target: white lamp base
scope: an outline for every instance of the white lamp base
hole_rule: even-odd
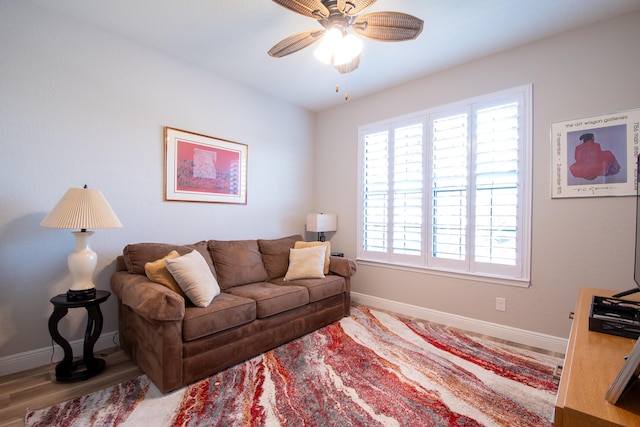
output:
[[[97,255],[89,246],[90,237],[95,233],[92,231],[81,231],[79,232],[72,232],[76,238],[76,246],[75,251],[70,254],[68,258],[68,267],[72,277],[72,284],[67,294],[67,300],[83,300],[95,298],[96,290],[92,278],[97,265]]]

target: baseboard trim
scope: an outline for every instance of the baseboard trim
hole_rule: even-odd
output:
[[[64,352],[62,348],[55,344],[51,346],[0,358],[0,376],[3,376],[54,363],[61,361],[64,356]],[[118,332],[114,331],[103,334],[99,337],[94,346],[94,353],[97,357],[100,351],[118,346],[117,338]],[[74,356],[82,356],[84,340],[80,339],[75,341],[70,342]]]
[[[385,310],[408,316],[417,318],[501,339],[544,350],[565,354],[568,343],[568,339],[553,336],[497,324],[439,311],[355,292],[351,292],[352,303],[360,304]]]

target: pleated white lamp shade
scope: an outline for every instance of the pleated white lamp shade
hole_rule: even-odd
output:
[[[96,292],[92,278],[97,264],[97,255],[89,246],[89,241],[94,232],[86,229],[115,228],[122,227],[122,224],[100,190],[94,189],[85,188],[71,188],[64,194],[62,198],[40,224],[42,227],[81,230],[72,232],[76,239],[76,248],[68,257],[68,267],[72,277],[72,284],[67,294],[67,300],[86,300],[95,298]]]
[[[86,188],[70,188],[52,210],[39,225],[50,228],[75,229],[86,229],[117,228],[122,227],[122,224],[100,190],[96,189],[90,189]]]

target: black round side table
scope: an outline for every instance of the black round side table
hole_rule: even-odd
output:
[[[50,300],[55,309],[49,319],[49,331],[54,341],[64,349],[64,358],[56,367],[56,380],[63,382],[85,380],[98,374],[104,369],[105,361],[94,357],[93,348],[100,335],[103,324],[103,317],[99,305],[108,299],[111,293],[107,291],[97,290],[95,298],[85,300],[69,301],[66,294],[57,295]],[[73,361],[73,353],[70,343],[58,332],[58,323],[68,312],[69,308],[83,308],[87,309],[88,317],[86,331],[84,337],[83,356],[82,360]]]

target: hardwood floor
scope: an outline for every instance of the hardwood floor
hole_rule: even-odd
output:
[[[74,398],[79,397],[138,376],[142,373],[121,350],[102,351],[95,356],[105,359],[106,363],[105,371],[88,380],[69,383],[55,383],[55,364],[45,366],[5,376],[0,378],[0,427],[23,427],[27,409],[39,409]]]

